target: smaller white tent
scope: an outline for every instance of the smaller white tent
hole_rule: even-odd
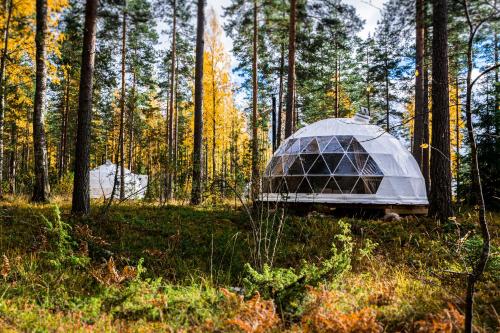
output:
[[[90,171],[90,198],[109,198],[111,195],[115,178],[115,172],[118,171],[116,188],[115,193],[115,197],[119,197],[120,175],[120,167],[117,171],[117,165],[112,163],[108,159],[106,163]],[[129,170],[125,168],[125,197],[128,199],[143,199],[146,192],[148,181],[148,176],[146,175],[133,174]]]

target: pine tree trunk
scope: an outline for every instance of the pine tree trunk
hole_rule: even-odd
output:
[[[78,114],[78,121],[77,134],[75,148],[75,171],[72,207],[72,213],[87,214],[90,212],[90,200],[89,185],[90,179],[89,160],[91,140],[92,99],[93,87],[94,60],[95,56],[96,32],[97,10],[99,0],[87,0],[86,4],[84,30],[81,70],[79,95]]]
[[[427,65],[424,69],[424,98],[423,102],[424,106],[423,111],[423,126],[424,124],[423,133],[423,144],[430,146],[430,137],[429,108],[429,75]],[[426,149],[423,149],[422,157],[422,171],[424,179],[426,186],[427,195],[429,195],[431,186],[430,185],[430,147]]]
[[[251,177],[252,181],[252,198],[255,199],[258,197],[259,189],[259,171],[258,164],[259,164],[258,157],[258,124],[257,125],[258,117],[258,92],[257,71],[258,53],[257,49],[258,41],[257,0],[254,0],[253,17],[253,45],[252,68],[252,173]]]
[[[15,121],[12,121],[11,126],[11,141],[10,145],[11,147],[9,163],[9,190],[12,195],[16,195],[16,182],[17,160],[17,125]]]
[[[132,96],[131,100],[130,107],[128,114],[128,135],[129,139],[128,152],[128,168],[131,172],[133,170],[134,154],[134,117],[136,101],[136,70],[134,67],[133,74],[133,78],[132,93],[131,91]]]
[[[65,93],[65,99],[64,103],[63,110],[61,125],[61,145],[59,169],[58,178],[61,179],[65,173],[67,168],[67,149],[68,141],[67,137],[69,116],[69,103],[70,95],[69,97],[70,89],[70,75],[68,71]]]
[[[278,109],[277,132],[277,147],[279,147],[281,143],[282,133],[282,124],[283,106],[283,102],[284,80],[284,72],[285,52],[285,48],[283,43],[282,42],[281,46],[280,65],[279,76]]]
[[[432,123],[432,150],[430,167],[431,185],[429,214],[445,221],[453,214],[451,203],[451,181],[450,148],[449,105],[448,70],[448,44],[447,21],[447,0],[433,0],[433,26],[432,57],[433,82],[432,87],[432,110],[433,114]]]
[[[37,202],[47,202],[50,190],[48,178],[48,165],[45,133],[44,124],[44,117],[46,98],[46,37],[48,29],[47,24],[47,0],[36,0],[36,34],[35,38],[36,48],[36,78],[33,121],[34,162],[35,183],[34,184],[32,201]]]
[[[200,203],[202,199],[202,172],[203,158],[202,154],[203,136],[203,67],[204,45],[204,34],[205,16],[204,12],[205,4],[205,0],[198,0],[197,7],[197,24],[196,47],[195,82],[194,120],[193,165],[193,170],[191,198],[191,204],[196,205]]]
[[[212,108],[213,112],[212,117],[212,172],[212,187],[211,185],[213,203],[216,204],[216,195],[215,191],[216,187],[214,183],[216,180],[217,173],[216,170],[216,118],[217,114],[216,91],[215,73],[214,54],[212,54],[211,72],[212,74]]]
[[[295,62],[296,40],[296,6],[297,8],[296,0],[290,0],[290,16],[289,39],[288,67],[287,84],[286,112],[285,135],[285,139],[292,135],[294,125],[295,107],[294,99],[295,75]]]
[[[339,65],[338,48],[338,44],[336,39],[335,42],[335,94],[334,109],[335,117],[338,118],[340,117],[339,104]]]
[[[5,97],[5,70],[7,57],[9,37],[9,30],[12,13],[12,0],[7,4],[5,1],[4,12],[4,18],[5,26],[3,30],[3,47],[0,60],[0,200],[3,196],[3,172],[4,150],[3,136],[4,126]]]
[[[496,146],[496,150],[497,154],[500,154],[500,139],[497,138],[500,136],[500,82],[499,78],[500,74],[500,68],[496,67],[494,75],[495,79],[494,85],[495,83],[495,112],[494,116],[495,122],[495,134],[497,135]],[[499,65],[499,37],[497,29],[495,29],[494,34],[494,57],[495,65]]]
[[[458,77],[456,77],[455,88],[455,128],[456,150],[455,154],[456,158],[456,197],[458,203],[459,197],[460,175],[460,123],[461,115],[459,111],[459,86]]]
[[[176,46],[177,22],[176,18],[177,14],[177,1],[173,0],[173,10],[172,14],[173,18],[172,33],[172,44],[171,49],[172,53],[171,62],[171,68],[170,70],[171,74],[170,87],[168,131],[168,148],[167,171],[167,190],[166,197],[167,201],[172,198],[173,166],[172,168],[173,160],[173,138],[174,140],[173,131],[174,117],[176,82]]]
[[[388,57],[387,50],[386,48],[385,57],[385,92],[386,112],[386,131],[390,133],[390,90],[389,92],[390,86],[390,81],[388,65]]]
[[[125,200],[125,187],[124,146],[124,132],[125,102],[126,84],[125,80],[126,68],[126,38],[127,26],[126,22],[127,18],[126,11],[126,0],[125,0],[123,6],[122,33],[122,55],[121,64],[121,89],[120,112],[120,117],[119,140],[119,151],[120,179],[120,200]]]
[[[413,146],[412,153],[420,168],[422,168],[422,148],[421,146],[423,142],[423,104],[424,94],[423,73],[424,51],[424,5],[424,0],[416,0],[416,60],[415,83],[415,103],[413,139]]]
[[[272,116],[272,149],[273,153],[276,151],[277,147],[277,143],[276,132],[277,128],[276,119],[276,98],[273,94],[272,99],[272,106],[271,110]]]

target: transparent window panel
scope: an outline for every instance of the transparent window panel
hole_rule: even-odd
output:
[[[323,153],[322,156],[330,170],[330,173],[334,174],[333,173],[337,167],[339,163],[344,155],[343,153],[332,153],[334,154],[327,153]]]
[[[371,192],[367,186],[366,185],[362,178],[359,178],[352,190],[351,193],[352,194],[371,194]]]
[[[284,155],[283,157],[282,155],[282,160],[283,170],[284,174],[288,174],[288,172],[290,168],[293,164],[297,157],[297,155]]]
[[[284,154],[296,154],[300,152],[300,140],[298,139],[290,139],[289,143],[284,151]]]
[[[348,156],[350,160],[356,168],[358,170],[363,170],[364,167],[369,156],[367,153],[347,153],[347,157]]]
[[[313,138],[310,143],[306,146],[302,152],[303,153],[308,153],[319,154],[320,152],[319,146],[317,141],[316,138]]]
[[[303,181],[302,181],[297,189],[296,193],[304,193],[308,194],[313,193],[312,189],[307,179],[307,178],[304,177]]]
[[[292,164],[288,169],[287,172],[288,175],[304,175],[304,172],[300,158],[298,155],[293,155],[295,158],[294,162]]]
[[[323,190],[323,192],[321,193],[328,194],[341,194],[342,192],[333,177],[331,177]]]
[[[338,165],[338,166],[334,172],[335,175],[358,175],[358,171],[347,156],[348,155],[344,155]]]
[[[370,156],[367,161],[361,173],[363,175],[372,175],[383,176],[383,174],[382,172],[375,161],[374,161],[372,157]]]
[[[271,175],[274,176],[279,176],[283,175],[283,172],[282,157],[280,156],[276,157],[275,158],[276,158],[276,162],[275,162],[273,167],[271,171]],[[272,159],[274,160],[274,158]]]
[[[370,192],[370,193],[375,194],[377,193],[378,189],[383,178],[384,177],[362,177],[362,178],[364,181]]]
[[[305,176],[287,176],[285,177],[287,184],[287,186],[291,194],[297,192],[299,186],[302,181],[303,181],[304,177]]]
[[[321,136],[316,138],[317,141],[321,152],[325,151],[323,150],[325,149],[332,139],[332,137],[330,136]]]
[[[366,153],[366,151],[358,141],[353,137],[352,141],[347,150],[349,152],[353,152]]]
[[[314,163],[319,156],[320,155],[314,154],[301,154],[300,157],[305,173],[307,173]]]
[[[282,146],[283,148],[281,153],[283,153],[288,154],[290,149],[294,143],[295,143],[296,139],[290,139],[283,143]]]
[[[271,187],[272,193],[283,193],[288,192],[288,190],[286,184],[286,183],[283,177],[273,177],[271,181]]]
[[[307,176],[307,178],[312,188],[315,193],[322,193],[323,190],[326,185],[330,179],[330,177],[328,176]]]
[[[270,176],[272,174],[272,170],[276,167],[276,165],[280,159],[282,157],[276,156],[272,158],[267,167],[264,174],[266,176]]]
[[[343,194],[347,194],[351,193],[351,192],[357,181],[359,177],[357,176],[334,176],[334,178]]]
[[[337,139],[340,144],[344,150],[344,151],[348,151],[347,150],[353,138],[352,136],[336,136]]]
[[[327,165],[322,156],[320,154],[319,156],[312,166],[308,172],[308,174],[321,175],[330,175],[330,170]]]
[[[343,153],[344,151],[338,141],[334,136],[331,140],[322,151],[324,153]]]
[[[300,151],[301,151],[305,150],[307,146],[311,143],[314,138],[315,137],[303,137],[305,138],[300,138]]]

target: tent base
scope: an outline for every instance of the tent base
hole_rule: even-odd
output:
[[[286,206],[291,213],[297,215],[305,215],[313,211],[325,214],[346,215],[353,215],[365,217],[381,216],[393,213],[400,215],[427,215],[428,211],[427,205],[399,205],[377,204],[379,205],[371,204],[350,204],[328,203],[317,203],[290,202],[286,203],[279,203]],[[263,202],[261,203],[265,204],[267,203]]]

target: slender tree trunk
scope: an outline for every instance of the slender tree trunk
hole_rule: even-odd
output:
[[[86,4],[82,56],[78,111],[78,121],[77,134],[75,148],[75,170],[74,185],[72,205],[72,212],[80,214],[88,214],[90,210],[89,175],[90,177],[89,163],[91,136],[92,102],[94,65],[96,37],[96,31],[97,9],[99,0],[87,0]]]
[[[191,204],[196,205],[200,203],[202,199],[202,172],[203,158],[202,154],[203,136],[203,67],[204,45],[204,34],[205,16],[204,12],[205,4],[205,0],[198,0],[197,7],[197,25],[196,48],[195,81],[195,92],[194,115],[193,165],[193,170],[191,200]]]
[[[455,88],[455,122],[456,150],[455,154],[456,158],[456,194],[457,202],[459,202],[459,197],[460,175],[460,123],[461,115],[459,111],[459,87],[458,76],[456,77]]]
[[[432,110],[433,114],[432,125],[432,139],[431,170],[430,215],[438,217],[440,220],[445,221],[453,214],[451,203],[451,180],[450,147],[449,104],[448,69],[448,52],[447,11],[448,7],[447,0],[433,0],[433,36],[432,47],[433,51],[432,62],[433,77],[432,92]]]
[[[292,135],[294,125],[295,105],[294,101],[295,73],[295,62],[296,40],[296,6],[297,8],[296,0],[290,0],[290,16],[289,39],[288,67],[288,74],[286,104],[286,112],[285,135],[285,139]]]
[[[217,174],[216,169],[216,125],[217,109],[216,94],[215,65],[214,63],[215,59],[213,52],[212,55],[211,67],[212,81],[212,111],[213,109],[212,118],[212,176],[212,197],[214,205],[216,201],[216,195],[215,190],[216,188],[214,183],[216,179]]]
[[[251,177],[252,179],[252,198],[255,199],[258,197],[259,187],[259,173],[258,138],[258,99],[257,65],[258,61],[258,25],[257,0],[254,0],[253,15],[253,46],[252,69],[252,173]]]
[[[12,0],[8,4],[5,1],[4,6],[4,12],[5,26],[3,30],[3,47],[1,56],[0,61],[0,200],[3,196],[3,167],[4,153],[3,155],[4,148],[3,137],[4,123],[5,101],[5,78],[4,80],[8,48],[9,36],[9,30],[12,13]]]
[[[423,107],[423,136],[422,140],[423,144],[426,144],[428,148],[422,150],[422,171],[424,179],[426,186],[427,196],[431,195],[430,194],[430,147],[430,140],[429,103],[429,62],[428,64],[429,54],[428,43],[429,39],[428,34],[428,24],[424,22],[424,57],[423,80],[424,84]],[[424,0],[424,21],[427,22],[427,14],[426,5],[428,2]]]
[[[131,172],[133,169],[134,163],[134,153],[133,155],[134,149],[134,117],[136,102],[136,70],[134,67],[133,72],[132,88],[131,95],[132,95],[129,112],[128,113],[128,134],[129,138],[128,153],[128,168]]]
[[[494,113],[495,121],[495,134],[500,137],[500,78],[499,80],[500,72],[500,68],[497,67],[495,70],[495,83],[494,81],[495,87],[495,115]],[[497,27],[494,32],[494,57],[495,65],[499,65],[499,37]],[[500,154],[500,141],[497,137],[496,144],[496,150],[497,154]]]
[[[168,134],[168,149],[167,172],[167,190],[166,197],[167,201],[172,198],[173,166],[172,168],[173,158],[173,138],[174,140],[173,132],[174,116],[176,83],[176,51],[177,17],[177,1],[173,0],[173,10],[172,14],[173,18],[172,31],[172,41],[171,50],[172,54],[171,59],[171,66],[170,73],[171,71],[169,109]]]
[[[339,64],[338,47],[338,43],[336,39],[335,42],[335,96],[334,107],[335,117],[338,118],[340,117],[339,102]]]
[[[385,92],[386,112],[386,131],[390,133],[390,93],[389,89],[390,85],[390,80],[388,66],[388,57],[387,50],[386,48],[385,55]]]
[[[48,200],[50,189],[48,179],[48,165],[44,124],[44,114],[46,106],[46,37],[48,29],[47,24],[47,0],[36,0],[36,34],[35,38],[36,46],[36,78],[33,121],[34,162],[35,183],[34,184],[32,201],[37,202],[44,202]]]
[[[17,125],[15,121],[12,121],[11,126],[11,147],[9,163],[9,189],[11,194],[14,195],[16,194],[16,182],[17,160]]]
[[[127,29],[126,0],[125,0],[123,6],[122,33],[122,39],[121,80],[121,89],[120,112],[120,118],[119,141],[119,151],[120,179],[120,200],[125,200],[125,183],[124,150],[124,132],[125,102],[126,84],[125,80],[126,68],[126,35]]]
[[[67,168],[67,158],[68,132],[69,110],[69,105],[70,95],[69,97],[70,89],[70,74],[68,70],[67,79],[65,93],[65,99],[63,108],[61,132],[61,146],[60,161],[58,178],[61,179],[65,173]]]
[[[429,135],[430,137],[429,108],[429,75],[427,65],[424,69],[424,105],[423,112],[424,110],[423,119],[423,126],[424,124],[423,133],[423,143],[429,146],[430,140]],[[424,179],[426,186],[427,194],[429,197],[430,191],[430,147],[423,150],[422,157],[423,155],[422,164],[422,171]]]
[[[277,128],[276,119],[276,98],[273,94],[272,99],[272,107],[271,111],[272,115],[272,147],[273,153],[276,151],[277,147],[277,143],[276,132]]]
[[[285,52],[285,48],[282,42],[281,47],[280,64],[279,77],[279,81],[278,104],[278,109],[277,132],[277,147],[279,147],[281,143],[282,135],[282,124],[283,106],[283,102],[284,80],[284,72]]]
[[[467,68],[466,91],[466,98],[465,105],[467,133],[471,151],[471,159],[472,189],[475,197],[478,214],[478,221],[480,226],[482,239],[482,251],[474,267],[472,272],[468,274],[467,285],[464,331],[468,333],[473,333],[473,305],[474,301],[475,285],[483,273],[486,267],[490,252],[490,235],[486,218],[486,211],[482,188],[478,158],[477,146],[475,136],[472,119],[472,90],[474,84],[472,80],[473,62],[473,51],[475,34],[480,26],[474,26],[471,20],[468,7],[468,1],[464,0],[464,7],[465,13],[469,27],[469,35],[467,51]]]
[[[416,0],[416,60],[415,83],[415,100],[414,125],[414,129],[413,150],[412,148],[413,155],[420,168],[422,168],[422,148],[421,146],[423,142],[423,105],[424,93],[423,74],[424,52],[424,28],[425,24],[424,19],[424,0]]]

